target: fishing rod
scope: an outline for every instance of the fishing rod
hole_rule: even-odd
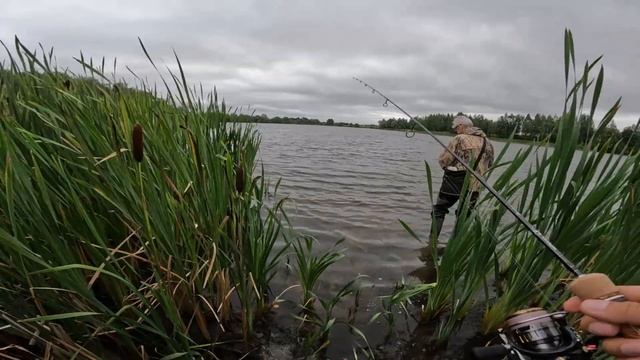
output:
[[[352,78],[372,90],[372,93],[381,96],[385,101],[386,107],[389,103],[406,115],[412,121],[435,140],[439,144],[450,154],[471,174],[518,220],[521,224],[557,258],[566,269],[577,277],[583,275],[582,271],[568,259],[537,229],[518,211],[512,207],[502,195],[495,189],[479,174],[458,155],[450,149],[428,129],[414,117],[397,104],[391,99],[375,88],[357,77]]]

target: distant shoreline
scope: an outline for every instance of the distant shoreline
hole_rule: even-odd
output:
[[[279,122],[251,122],[251,124],[264,125],[284,125],[307,126],[311,126],[315,127],[319,126],[326,127],[342,127],[362,129],[367,129],[384,131],[407,132],[409,129],[397,129],[381,128],[375,124],[354,126],[355,125],[329,125],[323,123],[319,124],[289,123]],[[538,144],[540,143],[532,140],[520,139],[515,138],[510,140],[505,138],[487,136],[491,141],[498,142],[507,143],[507,142],[523,144]],[[431,131],[434,135],[454,136],[454,133],[442,131]],[[415,130],[415,133],[426,134],[426,132],[419,130]],[[553,143],[548,143],[547,145],[553,146]]]

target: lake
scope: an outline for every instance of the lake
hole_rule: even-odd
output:
[[[403,281],[417,281],[414,275],[425,266],[419,258],[423,245],[410,236],[399,223],[399,218],[410,225],[422,238],[426,238],[430,221],[430,210],[424,161],[428,162],[433,172],[434,197],[438,194],[442,173],[436,161],[443,148],[426,134],[418,134],[408,139],[403,131],[321,126],[261,124],[256,127],[263,138],[259,158],[272,185],[281,177],[282,181],[278,194],[289,198],[287,213],[297,231],[312,235],[318,239],[316,247],[319,251],[329,249],[337,240],[344,239],[340,246],[346,249],[346,256],[323,275],[319,289],[320,296],[326,296],[340,289],[345,283],[359,275],[366,275],[372,286],[362,293],[355,324],[364,331],[372,346],[385,343],[385,324],[367,324],[371,316],[380,310],[378,296],[388,294],[393,290],[394,285]],[[351,354],[351,337],[346,326],[336,327],[328,354],[330,358],[343,358]],[[441,240],[449,238],[455,220],[453,208],[444,225]],[[280,289],[296,281],[292,274],[278,277],[274,287]],[[411,320],[396,329],[409,338],[415,322]],[[493,141],[497,155],[505,143]],[[346,315],[348,310],[345,304],[335,315]],[[513,143],[510,153],[525,146]],[[450,136],[439,136],[446,144]]]

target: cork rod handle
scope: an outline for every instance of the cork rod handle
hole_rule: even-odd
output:
[[[575,295],[581,299],[596,299],[614,301],[626,301],[624,295],[619,292],[615,285],[607,275],[600,273],[591,273],[579,276],[568,285],[568,289]],[[628,338],[640,338],[640,328],[626,325],[621,328],[622,335]]]

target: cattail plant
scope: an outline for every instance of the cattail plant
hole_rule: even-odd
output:
[[[245,175],[244,170],[241,163],[236,166],[235,173],[235,188],[238,193],[243,193],[245,185]]]
[[[136,124],[133,129],[132,138],[132,151],[134,159],[139,163],[143,162],[144,148],[144,138],[143,129],[140,124]]]
[[[196,97],[182,74],[168,74],[174,80],[163,98],[147,90],[154,88],[144,82],[141,89],[107,82],[111,77],[81,56],[79,76],[71,76],[69,89],[59,91],[69,77],[53,68],[50,53],[36,55],[18,41],[7,63],[0,63],[0,113],[3,119],[0,133],[0,168],[5,169],[0,180],[0,334],[9,336],[22,357],[101,359],[106,358],[196,358],[215,359],[221,334],[231,341],[251,339],[254,322],[269,301],[269,287],[287,246],[275,246],[281,234],[282,202],[270,208],[264,203],[268,187],[264,180],[251,182],[248,178],[254,167],[260,139],[254,128],[229,125],[229,115],[209,97]],[[237,159],[242,159],[239,184],[251,184],[251,192],[240,188],[223,174],[233,173]],[[246,334],[236,334],[228,324],[241,314]],[[141,169],[145,153],[154,155],[154,165]],[[123,154],[128,147],[137,166],[133,167]]]

